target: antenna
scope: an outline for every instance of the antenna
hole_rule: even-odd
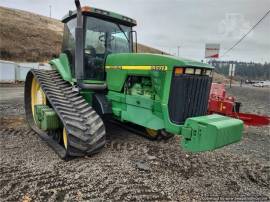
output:
[[[75,4],[78,12],[78,10],[81,10],[81,7],[80,0],[75,0]]]

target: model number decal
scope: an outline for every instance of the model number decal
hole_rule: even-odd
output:
[[[166,71],[167,70],[167,66],[151,66],[151,70],[158,71]]]

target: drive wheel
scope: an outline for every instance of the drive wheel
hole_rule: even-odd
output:
[[[35,122],[36,123],[37,123],[35,115],[35,105],[46,105],[47,101],[46,102],[46,97],[40,85],[36,79],[37,78],[33,78],[32,80],[31,91],[31,106],[33,118]]]
[[[146,136],[151,139],[157,139],[159,135],[159,131],[157,130],[152,129],[148,128],[144,129],[146,130]]]
[[[62,136],[63,140],[63,145],[66,150],[67,150],[68,146],[68,136],[67,132],[65,128],[63,128],[63,138]]]
[[[161,139],[169,139],[174,136],[172,133],[169,133],[164,130],[156,130],[148,128],[144,129],[146,130],[146,136],[151,139],[156,139],[160,140]]]
[[[35,77],[34,76],[32,80],[31,91],[31,107],[32,111],[33,119],[37,127],[37,122],[35,114],[35,105],[48,105],[49,107],[49,103],[44,92],[43,91],[39,83]],[[47,131],[49,136],[50,136],[58,143],[63,145],[66,151],[67,149],[67,144],[68,146],[67,137],[67,133],[65,128],[63,127],[62,131],[61,129]],[[61,134],[61,130],[62,132],[62,137]]]

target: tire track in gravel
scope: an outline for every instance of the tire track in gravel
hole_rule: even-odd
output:
[[[21,154],[25,154],[24,150],[26,150],[32,146],[37,147],[40,145],[35,143],[39,140],[35,137],[35,133],[29,129],[19,129],[9,128],[0,130],[1,150],[2,157],[1,161],[2,163],[0,167],[1,178],[4,182],[3,184],[1,180],[1,189],[0,191],[2,200],[12,201],[16,201],[22,199],[22,194],[31,190],[38,181],[40,181],[51,178],[52,179],[56,177],[52,172],[42,170],[34,169],[36,168],[29,165],[29,159],[25,156],[21,156]],[[14,149],[20,151],[14,151],[13,145],[16,145],[17,142],[17,147]]]
[[[90,158],[75,159],[74,161],[68,162],[60,162],[54,171],[42,170],[42,168],[37,169],[35,166],[31,167],[22,163],[18,164],[8,161],[2,164],[0,170],[2,176],[1,187],[1,196],[3,200],[20,200],[26,192],[35,200],[45,200],[52,201],[56,200],[61,201],[68,197],[70,199],[77,199],[78,197],[85,200],[96,199],[112,199],[127,200],[136,199],[140,200],[145,199],[152,200],[165,199],[167,197],[150,187],[143,184],[143,178],[140,178],[136,181],[123,181],[121,177],[132,178],[132,174],[130,174],[128,170],[121,173],[124,165],[116,163],[115,159],[102,159],[96,162],[95,160],[98,160],[98,155]],[[36,143],[40,141],[39,139],[35,138],[29,142],[35,135],[35,133],[28,129],[20,130],[12,129],[0,129],[0,140],[5,142],[6,146],[13,144],[12,142],[23,141],[37,147]],[[140,149],[140,147],[131,147],[131,144],[115,141],[113,146],[109,145],[106,152],[115,154],[130,148],[131,151]],[[99,176],[95,179],[85,178],[89,172],[93,172],[91,176]],[[6,153],[11,148],[2,147],[1,150]],[[74,177],[74,173],[79,174],[79,177]],[[65,173],[60,171],[66,167]],[[23,150],[22,146],[15,149]],[[93,161],[96,165],[93,166]],[[17,155],[12,153],[11,155]]]
[[[224,150],[195,154],[185,152],[179,148],[179,138],[175,137],[166,141],[151,141],[125,131],[114,130],[102,152],[91,157],[77,158],[67,162],[60,160],[48,146],[33,132],[26,127],[22,129],[11,128],[0,130],[1,155],[0,176],[0,198],[4,201],[20,201],[26,193],[33,201],[100,201],[104,200],[123,201],[170,201],[199,199],[206,192],[213,195],[218,193],[227,195],[254,194],[265,196],[269,186],[269,166],[254,162],[241,156],[224,153]],[[136,166],[136,162],[143,160],[150,167],[149,171],[142,171]]]

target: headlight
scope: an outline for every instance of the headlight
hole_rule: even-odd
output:
[[[200,75],[201,73],[201,69],[195,69],[195,73],[196,75]]]
[[[212,74],[212,70],[206,70],[206,74],[207,76],[211,76]]]
[[[186,68],[185,70],[185,74],[194,74],[194,69],[192,68]]]

